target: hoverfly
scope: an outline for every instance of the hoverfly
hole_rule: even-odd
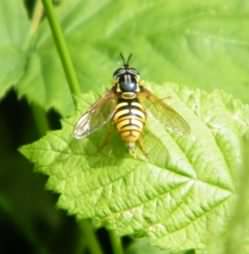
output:
[[[85,112],[76,123],[74,128],[73,135],[76,139],[81,139],[91,134],[108,123],[112,121],[121,137],[121,138],[127,145],[130,152],[135,148],[137,143],[144,153],[144,150],[141,141],[141,135],[145,126],[148,110],[158,118],[166,126],[181,133],[185,133],[189,132],[189,126],[185,120],[172,108],[161,99],[152,94],[149,90],[142,85],[143,82],[140,78],[140,74],[135,68],[130,66],[129,63],[132,56],[131,53],[126,61],[122,53],[120,55],[124,64],[113,72],[113,87],[110,89]]]

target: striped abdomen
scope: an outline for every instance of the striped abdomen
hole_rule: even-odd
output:
[[[144,126],[146,118],[145,112],[143,106],[135,99],[133,100],[122,100],[117,104],[113,119],[117,129],[125,143],[127,143],[129,147],[132,147],[139,138]]]

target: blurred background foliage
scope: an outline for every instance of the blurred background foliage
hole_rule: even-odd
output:
[[[57,0],[54,4],[61,22],[72,57],[84,92],[91,90],[100,93],[110,85],[112,71],[120,64],[119,52],[134,54],[133,63],[140,71],[144,78],[155,82],[172,81],[192,88],[197,87],[207,90],[218,88],[225,90],[245,102],[249,102],[248,88],[249,84],[249,1],[235,0],[230,1],[220,0],[203,1],[191,0],[185,2],[178,0],[135,1]],[[17,152],[18,147],[38,139],[48,128],[55,129],[60,127],[59,117],[69,115],[74,109],[70,92],[41,6],[34,0],[1,0],[0,5],[0,161],[0,224],[3,234],[0,240],[0,253],[82,253],[85,247],[82,238],[82,229],[74,219],[54,207],[58,196],[45,190],[46,177],[32,172],[32,165]],[[233,248],[240,249],[241,231],[249,206],[244,194],[241,201],[246,207],[235,209],[235,223],[231,222],[231,234],[220,241],[220,253],[235,253]],[[131,243],[131,238],[125,238],[124,242],[128,253],[168,253],[147,245],[146,241]],[[106,253],[112,253],[105,230],[101,229],[97,234]],[[249,252],[247,238],[243,244],[245,248],[243,254]],[[242,193],[247,193],[247,184],[242,184]],[[217,250],[217,242],[214,246],[210,246],[210,250]],[[248,179],[246,172],[242,179]],[[230,246],[226,241],[235,245]],[[188,254],[195,252],[190,250]]]

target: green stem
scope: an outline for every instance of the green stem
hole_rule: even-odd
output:
[[[109,231],[110,241],[111,241],[112,249],[114,254],[122,254],[124,253],[123,250],[121,239],[121,238],[116,235],[115,232],[111,231]]]
[[[73,96],[73,99],[76,107],[77,103],[75,97],[75,96],[80,94],[80,85],[70,56],[65,40],[64,35],[61,28],[54,10],[51,0],[42,0],[43,4],[50,26],[54,40],[58,52],[61,60],[69,87]]]
[[[75,96],[80,95],[80,86],[73,64],[69,52],[68,48],[67,48],[63,32],[61,28],[54,10],[51,0],[42,0],[45,12],[48,19],[54,40],[63,67],[74,102],[75,106],[77,106],[77,102]],[[87,245],[89,249],[92,254],[102,254],[102,251],[92,226],[87,220],[82,223],[82,229]]]
[[[89,221],[85,220],[81,222],[82,229],[84,237],[85,241],[86,240],[89,251],[93,254],[103,254],[101,247],[96,237],[95,233],[93,229],[93,227]]]

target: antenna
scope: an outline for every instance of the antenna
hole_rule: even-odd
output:
[[[120,56],[123,62],[124,67],[127,68],[129,65],[129,63],[132,57],[132,54],[130,53],[127,59],[127,61],[125,58],[123,54],[121,53],[120,52]]]
[[[130,61],[132,57],[132,54],[130,53],[127,59],[126,64],[128,66]]]

